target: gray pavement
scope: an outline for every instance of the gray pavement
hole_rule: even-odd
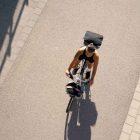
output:
[[[53,1],[48,1],[30,35],[22,50],[14,62],[14,66],[10,70],[8,76],[0,87],[0,112],[1,110],[0,121],[1,128],[0,135],[1,139],[6,140],[57,140],[65,139],[72,140],[80,138],[80,140],[118,140],[120,136],[133,96],[139,76],[139,46],[140,30],[139,6],[140,2],[136,0],[132,2],[127,0],[123,1],[101,1],[101,2],[89,0],[89,1],[61,1],[51,0]],[[80,114],[81,120],[81,124],[84,124],[85,128],[76,125],[77,115],[76,109],[67,116],[66,117],[65,110],[69,99],[65,94],[65,84],[69,81],[65,76],[65,71],[72,59],[76,51],[82,44],[82,37],[86,30],[90,30],[104,35],[104,41],[102,47],[99,51],[100,57],[100,61],[94,85],[91,87],[92,97],[92,101],[90,102],[83,103]],[[93,118],[97,110],[97,119],[95,125],[91,127],[91,123],[87,121],[87,117]]]

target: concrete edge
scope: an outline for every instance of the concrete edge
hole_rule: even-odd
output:
[[[125,121],[120,135],[119,140],[140,140],[140,76],[134,93],[131,104],[130,105],[128,113]]]

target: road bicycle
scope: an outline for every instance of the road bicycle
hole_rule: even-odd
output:
[[[78,99],[82,99],[83,97],[83,87],[88,84],[89,84],[90,76],[91,71],[88,68],[87,63],[86,65],[86,60],[82,60],[82,64],[80,65],[78,65],[78,67],[74,69],[73,70],[73,71],[69,73],[68,77],[72,79],[73,81],[67,84],[66,87],[66,91],[69,95],[70,96],[70,100],[69,101],[66,109],[66,113],[68,113],[71,109],[73,102],[75,98]],[[71,88],[72,87],[74,88]]]

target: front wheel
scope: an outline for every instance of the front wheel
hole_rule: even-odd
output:
[[[72,96],[69,101],[66,111],[67,114],[70,110],[74,99],[74,97]]]

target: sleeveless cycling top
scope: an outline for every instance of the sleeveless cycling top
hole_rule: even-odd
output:
[[[90,62],[91,63],[95,62],[94,61],[93,57],[94,53],[91,57],[87,57],[85,53],[86,51],[86,50],[85,48],[83,54],[79,56],[79,60],[83,60],[84,59]]]

